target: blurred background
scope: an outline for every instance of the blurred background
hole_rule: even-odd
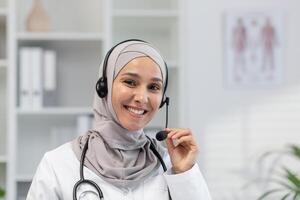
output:
[[[279,174],[278,179],[299,191],[300,184],[299,178],[300,104],[300,67],[300,53],[297,47],[300,43],[299,2],[294,0],[254,0],[250,1],[234,0],[211,1],[183,0],[53,0],[0,0],[0,199],[13,200],[24,200],[37,166],[44,153],[83,133],[92,126],[92,112],[91,107],[100,63],[108,49],[116,43],[129,38],[139,38],[154,44],[161,52],[169,67],[169,83],[168,94],[171,99],[169,114],[169,127],[188,127],[192,129],[197,138],[200,148],[199,164],[208,184],[213,200],[254,200],[268,190],[284,186],[272,181],[274,174]],[[145,130],[150,134],[163,127],[165,122],[165,112],[164,108]],[[272,195],[271,200],[280,199],[285,195],[294,197],[293,189]],[[289,169],[284,171],[283,166]]]

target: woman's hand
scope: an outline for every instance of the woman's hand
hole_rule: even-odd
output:
[[[165,130],[168,134],[166,141],[167,146],[168,150],[171,160],[173,168],[174,173],[181,173],[191,169],[196,162],[199,150],[197,145],[196,140],[192,133],[193,132],[189,129],[183,129],[175,128],[177,129],[170,128],[165,129]],[[173,141],[174,139],[175,143],[174,145]]]

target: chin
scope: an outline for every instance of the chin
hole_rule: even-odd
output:
[[[148,123],[149,122],[145,123],[146,122],[142,123],[136,123],[138,124],[130,123],[123,123],[121,122],[122,127],[130,131],[137,131],[145,128]]]

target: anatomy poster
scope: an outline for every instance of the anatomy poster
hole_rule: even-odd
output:
[[[275,86],[281,84],[283,77],[283,53],[284,41],[283,34],[284,30],[283,25],[283,12],[276,11],[263,11],[259,12],[227,12],[225,15],[225,27],[224,62],[225,60],[224,72],[226,85],[231,88],[243,88],[247,87],[252,88],[257,88],[267,86]]]

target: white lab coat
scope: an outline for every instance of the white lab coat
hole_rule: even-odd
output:
[[[136,188],[132,189],[128,188],[118,188],[106,182],[89,169],[84,166],[84,173],[85,179],[89,179],[97,183],[103,192],[104,200],[115,200],[119,199],[126,200],[169,200],[167,187],[169,187],[171,195],[173,200],[181,200],[185,199],[192,200],[211,200],[207,186],[197,164],[191,169],[181,174],[172,174],[169,169],[166,173],[161,169],[152,173],[150,177],[143,182]],[[80,178],[79,170],[80,164],[71,147],[71,143],[67,143],[45,154],[38,167],[27,196],[27,200],[73,200],[73,189],[74,185]],[[79,186],[78,195],[85,191],[95,190],[89,185]],[[95,199],[86,195],[84,199]]]

